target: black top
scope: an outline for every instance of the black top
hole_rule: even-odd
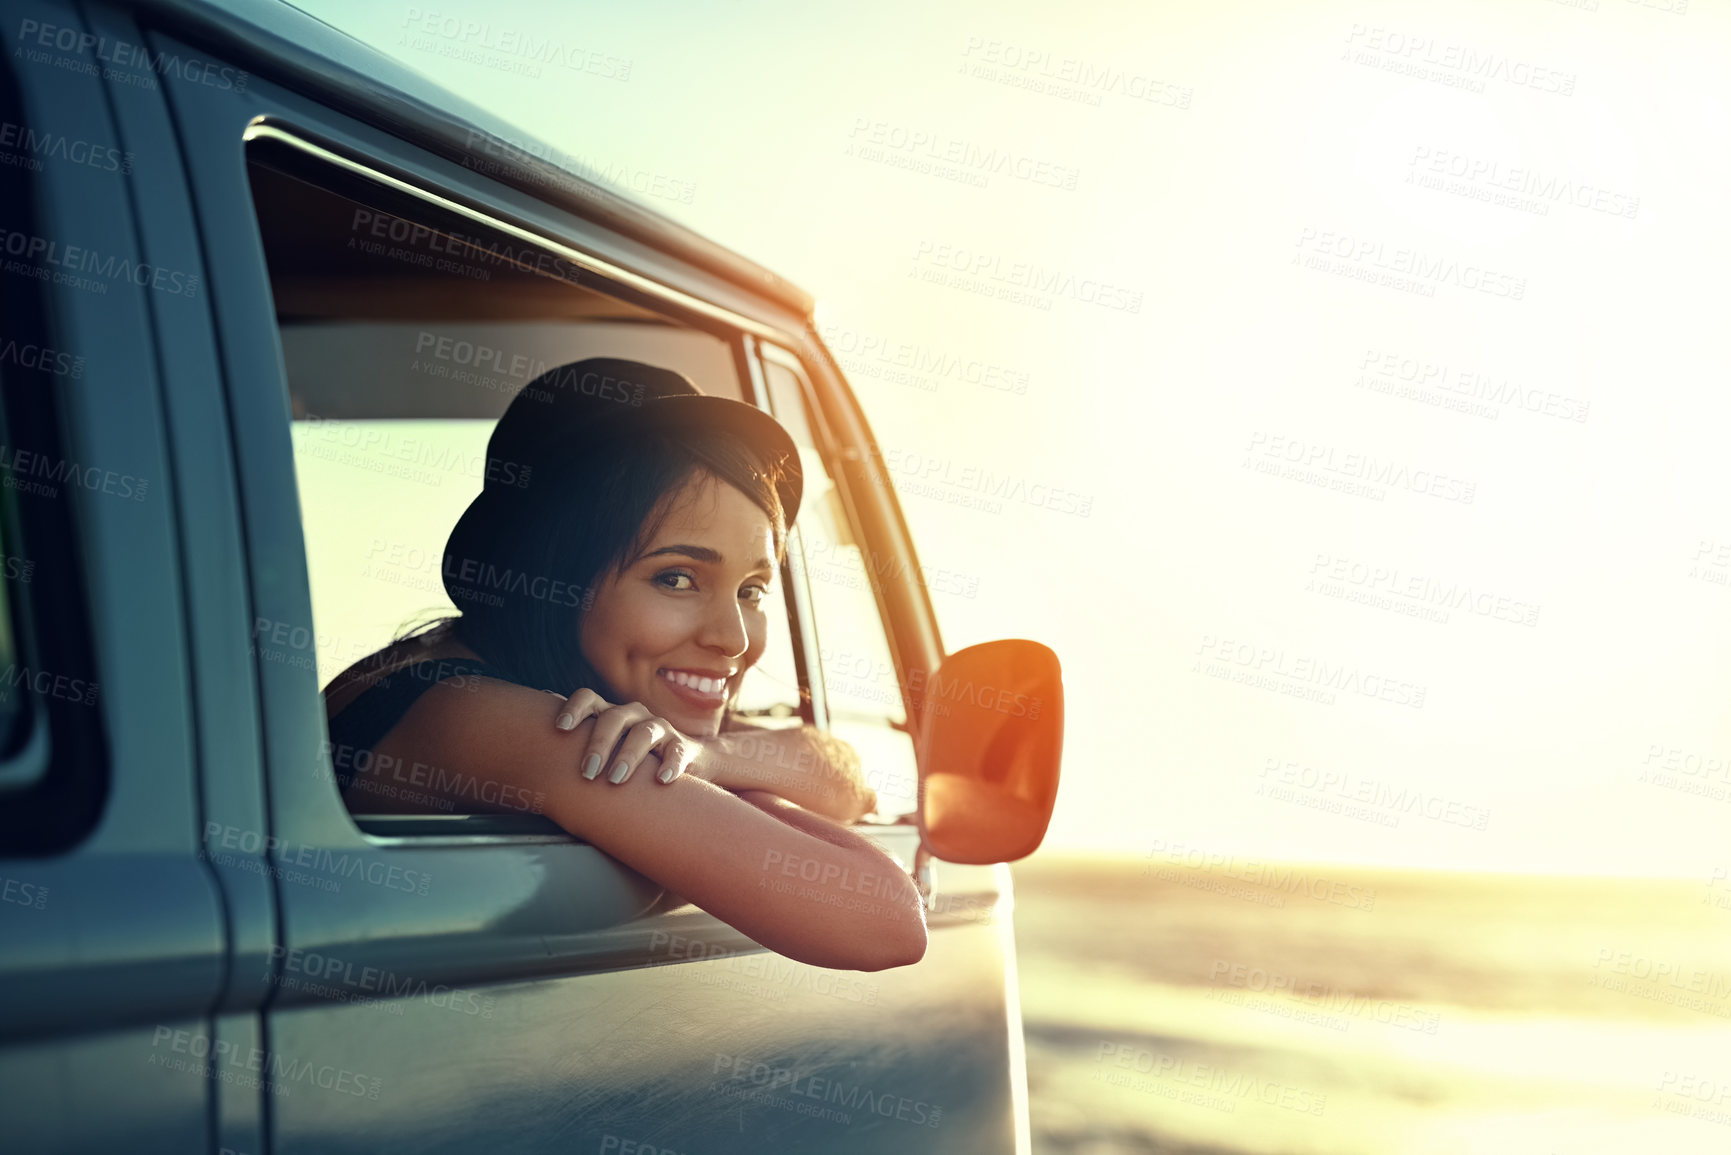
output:
[[[514,682],[518,681],[485,663],[463,659],[427,659],[393,671],[357,696],[329,722],[331,755],[340,791],[346,791],[352,783],[357,767],[365,767],[373,757],[373,747],[397,724],[423,693],[445,680],[487,677]]]

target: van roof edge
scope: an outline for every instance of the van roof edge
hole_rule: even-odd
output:
[[[621,193],[531,154],[530,148],[561,152],[353,37],[280,0],[226,0],[228,8],[205,0],[138,0],[133,9],[141,24],[179,37],[257,75],[315,99],[447,159],[461,163],[474,132],[483,133],[512,150],[511,166],[487,175],[567,211],[663,250],[810,319],[815,298],[787,279]]]

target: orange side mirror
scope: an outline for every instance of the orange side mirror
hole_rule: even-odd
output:
[[[1040,643],[1020,639],[984,643],[947,656],[934,675],[910,678],[910,688],[921,718],[917,746],[921,781],[919,817],[923,843],[936,858],[957,863],[987,864],[1017,860],[1033,852],[1043,840],[1055,803],[1060,771],[1063,708],[1061,673],[1056,653]]]

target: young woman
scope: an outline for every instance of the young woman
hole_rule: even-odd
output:
[[[910,877],[885,852],[842,826],[876,805],[850,748],[810,728],[752,729],[729,717],[727,705],[766,645],[766,605],[802,491],[797,452],[784,429],[748,404],[700,394],[677,373],[629,361],[594,358],[545,373],[515,398],[489,439],[485,486],[451,533],[442,565],[446,589],[462,612],[360,661],[325,688],[333,755],[346,802],[356,812],[412,809],[381,789],[383,768],[417,764],[431,800],[416,810],[534,810],[771,949],[816,966],[871,970],[916,963],[926,947],[923,907]]]

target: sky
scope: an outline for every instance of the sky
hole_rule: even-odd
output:
[[[1145,855],[1202,854],[1469,870],[1713,876],[1730,862],[1731,494],[1725,475],[1727,289],[1731,24],[1724,11],[1679,0],[1095,4],[811,5],[752,0],[598,6],[503,0],[412,5],[301,0],[298,6],[499,115],[655,209],[785,275],[818,297],[820,329],[848,372],[890,465],[925,565],[961,576],[934,599],[948,648],[1009,636],[1046,641],[1065,665],[1064,779],[1046,848]]]

